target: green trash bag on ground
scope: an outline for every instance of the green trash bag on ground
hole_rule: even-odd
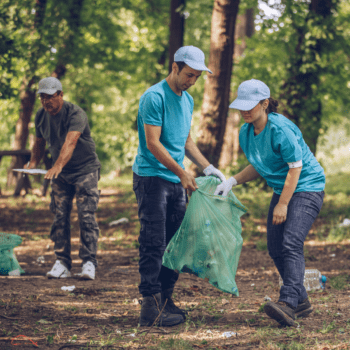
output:
[[[15,247],[21,244],[22,240],[20,236],[14,234],[2,233],[0,231],[0,275],[8,275],[10,272],[18,270],[18,274],[25,272],[20,266],[13,250]]]
[[[241,234],[242,230],[240,218],[247,210],[238,200],[231,190],[227,197],[212,194],[221,181],[213,176],[195,178],[199,188],[192,194],[183,222],[167,246],[163,258],[163,265],[181,273],[190,273],[209,281],[212,285],[221,290],[239,296],[235,278],[243,241]]]

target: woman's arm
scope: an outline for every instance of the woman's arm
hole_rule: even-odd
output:
[[[289,202],[293,195],[298,183],[302,167],[294,168],[289,169],[285,182],[278,204],[275,207],[273,213],[273,224],[276,225],[281,224],[286,221],[287,213],[287,209]]]
[[[242,184],[256,179],[261,176],[260,175],[251,164],[250,164],[240,172],[232,177],[236,178],[237,184]]]

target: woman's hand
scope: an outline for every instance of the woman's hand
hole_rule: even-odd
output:
[[[289,207],[285,204],[278,203],[275,207],[273,213],[273,219],[272,223],[273,225],[277,225],[281,224],[285,222],[287,217],[287,207]]]

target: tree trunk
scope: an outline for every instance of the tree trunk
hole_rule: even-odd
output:
[[[220,154],[219,167],[224,168],[237,163],[239,147],[238,134],[238,126],[240,119],[240,117],[238,113],[230,111],[226,124],[223,145]],[[250,37],[254,32],[254,9],[248,9],[244,15],[238,15],[237,18],[234,36],[235,39],[233,59],[235,63],[241,56],[246,48],[245,37]],[[231,94],[229,103],[233,98],[233,94]]]
[[[185,0],[171,0],[170,12],[171,16],[170,30],[169,45],[169,74],[172,69],[172,64],[174,61],[174,54],[179,48],[183,46],[184,30],[184,17],[182,13],[185,6]]]
[[[214,5],[212,19],[209,67],[214,74],[207,74],[200,123],[197,145],[200,150],[210,163],[217,167],[221,151],[224,136],[229,103],[231,77],[233,65],[234,37],[236,19],[238,12],[239,0],[215,0]],[[193,164],[190,168],[196,177],[200,171]]]
[[[220,157],[219,164],[219,169],[224,169],[228,167],[235,166],[237,165],[238,156],[239,148],[239,129],[238,127],[240,119],[240,115],[235,111],[229,109],[229,115],[227,119],[224,140]]]

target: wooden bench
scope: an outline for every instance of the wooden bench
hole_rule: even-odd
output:
[[[14,156],[22,158],[22,163],[25,164],[30,160],[31,154],[31,150],[4,150],[0,152],[0,163],[3,156]],[[31,186],[29,178],[27,174],[22,174],[25,176],[18,176],[16,185],[14,193],[14,196],[19,196],[23,187],[28,193],[28,189],[32,187]],[[50,156],[49,158],[49,152],[47,148],[43,158],[43,162],[47,170],[52,167],[52,161]],[[45,196],[49,185],[49,180],[44,179],[44,181],[41,190],[42,196]],[[1,194],[1,187],[0,189],[0,196]]]

